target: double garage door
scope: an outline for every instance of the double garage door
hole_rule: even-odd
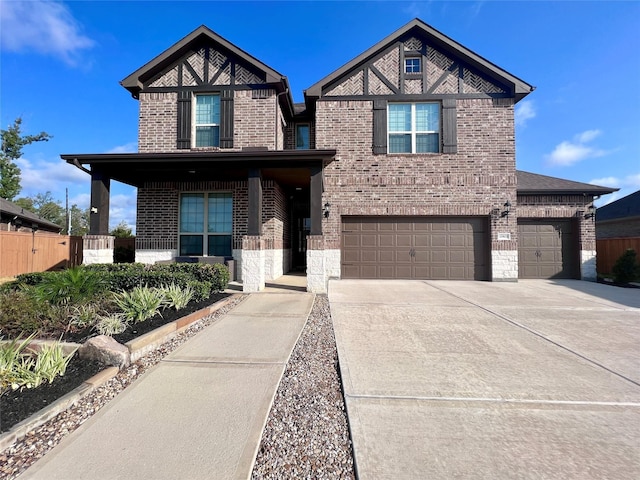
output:
[[[565,219],[554,220],[518,219],[519,248],[518,252],[519,272],[519,277],[524,279],[537,278],[580,278],[579,267],[579,248],[577,242],[577,232],[573,221]]]
[[[475,217],[343,217],[342,224],[341,259],[342,278],[382,279],[440,279],[463,280],[488,280],[490,271],[489,258],[490,249],[487,219]]]

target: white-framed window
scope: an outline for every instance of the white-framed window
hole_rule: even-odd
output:
[[[233,209],[232,194],[228,192],[190,193],[181,193],[179,211],[179,234],[180,242],[179,249],[180,255],[209,256],[219,256],[232,257]]]
[[[420,58],[418,57],[411,57],[405,59],[405,73],[409,74],[416,73],[420,73],[421,71],[421,65]]]
[[[310,128],[309,124],[296,124],[295,141],[295,148],[298,149],[305,150],[310,148]]]
[[[195,98],[194,127],[194,141],[193,145],[197,147],[218,147],[220,144],[220,94],[197,94]]]
[[[440,103],[389,103],[387,111],[388,129],[388,153],[440,153]]]

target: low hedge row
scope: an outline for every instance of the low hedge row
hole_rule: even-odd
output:
[[[97,274],[106,285],[107,289],[114,291],[129,290],[137,286],[159,287],[173,283],[183,287],[191,286],[196,292],[196,298],[206,298],[212,293],[220,292],[226,289],[229,281],[229,272],[226,266],[219,264],[180,263],[161,265],[149,265],[138,263],[130,264],[97,264],[78,267]],[[18,275],[13,285],[21,285],[36,286],[42,283],[44,279],[58,272],[39,272]]]

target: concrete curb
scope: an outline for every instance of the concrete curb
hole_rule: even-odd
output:
[[[119,368],[111,366],[103,370],[84,382],[75,389],[16,425],[0,436],[0,453],[9,446],[69,407],[83,397],[117,375]],[[165,342],[183,331],[196,322],[225,306],[241,294],[233,294],[228,297],[217,302],[210,306],[192,313],[175,321],[171,322],[126,343],[125,345],[129,351],[133,363],[147,353],[155,349]],[[80,345],[72,344],[76,348]]]
[[[73,390],[14,426],[11,429],[0,436],[0,451],[4,450],[16,441],[25,436],[30,432],[68,408],[73,404],[86,395],[109,380],[116,376],[119,371],[117,367],[108,367],[84,382]]]

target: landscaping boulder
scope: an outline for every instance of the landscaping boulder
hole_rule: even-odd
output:
[[[111,336],[101,335],[89,339],[78,350],[80,358],[91,360],[96,360],[107,365],[115,366],[122,369],[130,365],[130,353],[127,347],[115,341]]]

